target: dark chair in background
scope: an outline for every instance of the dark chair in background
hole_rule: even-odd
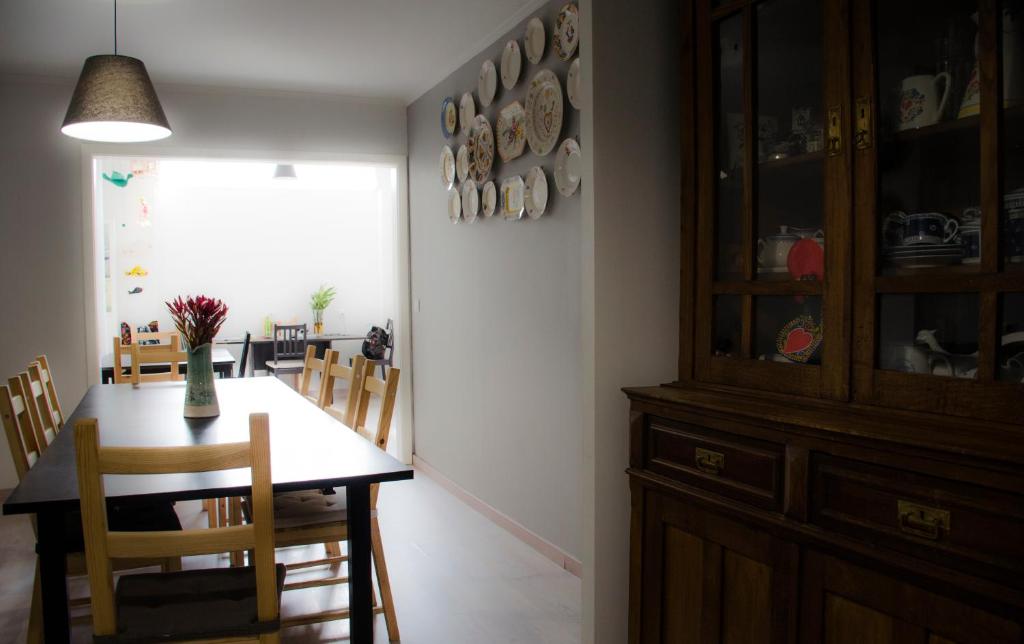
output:
[[[307,344],[307,324],[298,325],[274,325],[273,334],[273,347],[274,359],[266,363],[268,372],[276,376],[288,374],[293,374],[293,388],[298,389],[298,376],[303,371]]]
[[[247,331],[245,334],[242,346],[237,377],[245,377],[248,361],[248,357],[251,341],[251,333]]]
[[[367,358],[366,362],[368,371],[366,373],[372,377],[378,364],[381,369],[381,379],[386,377],[385,365],[390,370],[393,366],[394,337],[395,339],[393,320],[389,318],[385,327],[388,337],[383,357],[379,359],[371,359]]]

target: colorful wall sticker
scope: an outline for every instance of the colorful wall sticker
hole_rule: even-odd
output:
[[[105,173],[102,174],[103,178],[118,187],[124,188],[133,176],[132,172],[125,175],[117,171],[113,171],[109,175]]]
[[[141,288],[137,286],[127,292],[129,295],[133,295],[138,294],[143,292],[142,286]]]
[[[125,276],[130,277],[145,277],[149,274],[147,270],[143,269],[140,265],[136,265],[130,270],[125,272]]]
[[[148,227],[152,224],[149,207],[144,197],[139,197],[140,209],[137,220],[139,225],[142,227]]]

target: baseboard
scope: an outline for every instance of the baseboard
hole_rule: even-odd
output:
[[[582,577],[582,563],[558,547],[461,487],[434,468],[417,455],[413,454],[413,465],[452,494],[505,530],[547,558],[577,577]]]

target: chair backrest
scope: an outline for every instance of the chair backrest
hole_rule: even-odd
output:
[[[37,395],[33,395],[33,384],[26,370],[8,380],[8,385],[11,390],[12,396],[19,396],[23,399],[27,414],[36,437],[36,442],[40,449],[40,455],[55,438],[56,434],[52,427],[44,424],[43,420],[45,412],[41,411],[37,403]]]
[[[360,390],[355,421],[351,427],[366,439],[372,441],[379,449],[386,450],[389,441],[391,424],[397,393],[400,374],[400,368],[390,368],[384,380],[374,377],[371,370],[375,367],[372,363],[365,363],[364,368],[364,374]],[[378,396],[380,400],[380,407],[376,427],[371,430],[366,427],[366,423],[370,401],[373,396]],[[371,484],[371,508],[375,508],[379,484]]]
[[[320,402],[320,395],[322,391],[325,374],[325,370],[328,365],[328,360],[337,360],[337,354],[328,350],[325,354],[324,358],[316,358],[316,345],[309,345],[306,350],[304,360],[303,369],[301,375],[299,392],[310,401],[319,406]],[[312,380],[313,373],[319,374],[319,378],[318,387],[316,395],[310,395],[309,391]]]
[[[238,377],[245,377],[247,368],[248,356],[251,343],[251,333],[246,331],[242,345],[241,354],[239,362]]]
[[[143,347],[133,344],[131,350],[131,381],[133,385],[149,382],[163,382],[184,380],[180,371],[180,364],[187,361],[187,352],[167,349],[161,345],[160,349]],[[170,370],[157,373],[142,373],[142,366],[146,364],[167,364]]]
[[[148,343],[142,346],[152,346],[150,343],[155,340],[157,344],[161,344],[166,345],[171,343],[173,338],[180,338],[178,331],[150,331],[144,332],[132,330],[130,334],[132,344],[137,344]]]
[[[328,349],[328,355],[324,358],[331,361],[323,380],[320,395],[319,406],[327,413],[351,428],[355,427],[355,420],[358,407],[359,395],[362,390],[362,382],[366,360],[364,356],[360,354],[353,356],[351,365],[343,364],[340,360],[340,354]],[[338,379],[348,382],[348,390],[345,404],[342,410],[335,409],[332,405],[334,401],[333,392]],[[329,354],[335,354],[332,359]]]
[[[307,325],[303,323],[296,325],[273,325],[273,344],[274,360],[289,359],[303,359],[307,348]]]
[[[98,439],[97,419],[83,419],[75,423],[75,442],[85,553],[90,584],[94,634],[100,636],[117,634],[117,626],[111,558],[160,558],[250,550],[255,552],[258,618],[261,622],[277,620],[278,616],[277,584],[274,557],[274,530],[269,437],[269,418],[267,414],[250,414],[250,442],[158,448],[100,447]],[[108,528],[103,476],[205,472],[245,467],[251,468],[252,506],[252,522],[246,525],[177,531],[133,532],[111,532]]]
[[[114,336],[113,340],[112,367],[113,380],[114,384],[121,384],[131,382],[131,376],[124,373],[121,361],[121,356],[131,356],[133,347],[138,347],[140,351],[144,352],[169,350],[176,351],[180,351],[180,336],[175,332],[170,338],[169,344],[146,345],[130,344],[123,344],[120,336]]]
[[[49,396],[43,379],[41,367],[38,362],[30,362],[26,371],[29,382],[26,392],[32,398],[39,413],[38,422],[43,429],[51,432],[55,435],[60,430],[61,424],[58,420],[57,414],[51,406]]]
[[[38,459],[46,447],[45,441],[40,445],[41,439],[34,426],[25,398],[21,393],[20,379],[12,378],[17,384],[17,393],[12,392],[12,386],[0,385],[0,412],[9,448],[19,482]]]
[[[54,380],[53,371],[49,364],[46,355],[40,355],[35,358],[40,366],[43,383],[49,399],[51,408],[55,414],[54,419],[58,430],[62,428],[64,423],[65,419],[59,400]]]

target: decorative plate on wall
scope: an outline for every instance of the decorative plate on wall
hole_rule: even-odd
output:
[[[482,213],[485,218],[489,218],[494,214],[497,203],[497,191],[493,181],[489,181],[483,185],[481,201],[482,201]]]
[[[476,221],[479,210],[479,196],[475,182],[471,178],[462,184],[462,194],[461,196],[463,220],[467,223],[472,223]]]
[[[489,122],[485,116],[481,114],[476,116],[471,136],[472,140],[471,152],[472,154],[471,165],[476,182],[483,184],[489,178],[493,165],[495,149],[494,133]]]
[[[546,208],[548,196],[548,186],[546,177],[541,167],[533,166],[526,175],[525,186],[524,204],[528,215],[532,219],[539,219],[544,213]]]
[[[478,96],[482,107],[486,107],[491,104],[495,96],[497,89],[497,72],[494,63],[489,59],[484,61],[481,68],[478,79]]]
[[[527,59],[532,63],[537,64],[543,58],[546,40],[545,29],[542,21],[539,18],[535,17],[530,19],[527,25],[524,38],[524,48]]]
[[[507,89],[512,89],[518,81],[521,69],[521,51],[517,40],[509,40],[503,51],[501,61],[501,76],[503,86]]]
[[[498,153],[504,163],[510,161],[522,155],[526,142],[526,132],[525,127],[526,113],[522,105],[518,100],[501,109],[496,125],[497,145]]]
[[[580,59],[576,58],[570,66],[567,77],[566,86],[566,91],[570,104],[577,110],[581,109],[582,97]]]
[[[522,217],[524,206],[524,198],[525,186],[521,177],[517,175],[504,180],[501,185],[500,201],[502,214],[505,220],[517,220]]]
[[[554,175],[557,189],[563,196],[571,196],[576,192],[580,184],[582,160],[580,146],[574,138],[567,138],[561,144],[556,155]]]
[[[579,42],[579,11],[577,6],[571,3],[566,3],[559,11],[553,36],[553,46],[557,55],[564,61],[568,61],[577,49]]]
[[[459,116],[461,131],[465,134],[469,134],[476,114],[475,109],[475,102],[471,93],[467,92],[462,95],[459,106]]]
[[[441,122],[441,128],[443,137],[448,138],[454,136],[458,123],[458,115],[456,106],[452,97],[446,97],[442,103],[440,118]]]
[[[461,200],[458,189],[452,187],[448,193],[448,210],[449,218],[452,223],[459,223],[461,212]]]
[[[558,79],[551,70],[541,70],[533,78],[527,93],[525,109],[526,113],[526,138],[531,150],[538,156],[546,156],[557,145],[562,126],[564,106],[562,90]]]
[[[469,177],[470,171],[470,158],[469,151],[466,145],[461,145],[458,150],[456,163],[457,175],[460,182],[464,181]]]
[[[440,164],[442,184],[446,189],[452,188],[456,175],[455,158],[450,146],[446,145],[441,149],[440,160]]]

